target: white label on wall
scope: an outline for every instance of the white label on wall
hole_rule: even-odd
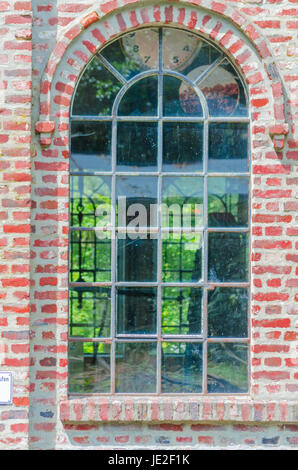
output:
[[[0,404],[8,404],[12,403],[12,380],[13,374],[12,372],[0,371]]]

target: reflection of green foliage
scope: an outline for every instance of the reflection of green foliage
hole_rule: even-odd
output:
[[[96,234],[91,231],[71,231],[71,282],[94,282],[109,281],[111,278],[111,244],[110,240],[98,240]]]
[[[162,330],[163,334],[184,334],[195,333],[197,334],[201,332],[201,307],[202,289],[188,288],[167,287],[163,289],[162,312]]]
[[[81,227],[92,227],[101,226],[106,221],[110,222],[105,214],[104,210],[111,208],[111,201],[110,180],[108,177],[92,176],[72,176],[71,181],[71,198],[70,202],[71,224],[72,226]]]
[[[195,235],[186,233],[181,235],[175,233],[173,234],[169,234],[168,239],[163,239],[163,282],[171,282],[178,281],[182,282],[193,281],[198,281],[201,277],[201,254],[202,234],[197,234]]]
[[[71,336],[92,337],[108,337],[110,334],[110,289],[99,287],[92,288],[84,287],[72,287],[70,291],[71,320],[70,327],[70,332]]]
[[[103,64],[95,57],[87,66],[79,82],[75,96],[73,107],[73,115],[111,115],[112,105],[117,93],[123,85],[103,66]]]

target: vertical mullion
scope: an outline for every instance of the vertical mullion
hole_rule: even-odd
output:
[[[161,233],[162,219],[161,207],[162,201],[162,168],[163,146],[163,124],[162,120],[163,112],[163,85],[162,62],[162,36],[163,32],[162,28],[159,28],[159,62],[158,85],[158,192],[157,196],[158,212],[158,244],[157,257],[158,255],[157,264],[157,279],[158,283],[157,292],[157,363],[157,393],[161,394],[161,323],[162,301],[162,286],[161,288],[162,280],[162,231]]]
[[[117,266],[116,247],[116,175],[115,173],[116,169],[116,160],[117,138],[117,121],[115,117],[113,117],[112,126],[112,147],[111,151],[112,155],[112,183],[111,187],[112,205],[112,216],[111,251],[111,283],[112,281],[111,290],[111,335],[112,339],[111,346],[110,358],[111,376],[111,393],[114,394],[115,392],[115,354],[116,318],[116,289],[115,285],[116,281]]]
[[[207,347],[208,325],[207,312],[208,290],[208,122],[206,114],[204,121],[203,150],[203,162],[204,184],[203,207],[203,223],[204,227],[203,236],[203,280],[204,284],[203,293],[203,320],[202,324],[203,344],[203,366],[202,389],[203,393],[207,395]]]

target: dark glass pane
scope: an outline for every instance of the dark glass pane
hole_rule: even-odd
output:
[[[110,345],[105,343],[79,342],[69,342],[69,379],[69,393],[110,393]]]
[[[110,295],[110,289],[99,287],[70,287],[69,305],[70,309],[69,326],[69,336],[94,337],[106,337],[110,336],[110,304],[111,300]]]
[[[203,125],[198,123],[181,123],[164,123],[163,130],[163,169],[166,171],[178,171],[182,169],[184,171],[201,171],[203,167]]]
[[[209,126],[209,146],[208,169],[209,171],[220,172],[248,172],[248,125],[244,123],[211,123]]]
[[[118,115],[123,116],[141,116],[145,115],[152,116],[157,116],[157,76],[150,76],[139,81],[130,87],[121,100],[118,110]]]
[[[204,95],[207,101],[210,116],[215,117],[239,116],[240,117],[248,115],[246,100],[242,84],[238,76],[232,66],[226,61],[226,62],[215,68],[213,72],[208,75],[200,84],[200,88]],[[204,72],[206,70],[207,66],[202,66],[200,71]]]
[[[72,110],[72,115],[81,115],[92,116],[96,115],[103,116],[111,116],[113,103],[116,96],[122,85],[106,68],[98,59],[99,58],[95,57],[87,66],[79,82],[75,95]]]
[[[248,372],[247,368],[248,360],[248,349],[247,344],[222,343],[208,344],[208,365],[207,369],[208,373],[208,393],[248,393]]]
[[[202,299],[202,289],[196,288],[188,288],[166,287],[162,289],[162,334],[201,334],[201,321]]]
[[[112,131],[111,122],[77,122],[73,121],[71,124],[71,143],[70,166],[70,170],[73,172],[85,172],[106,171],[111,169],[111,133]]]
[[[169,342],[167,343],[162,343],[162,392],[167,393],[202,393],[202,343],[197,343]]]
[[[117,288],[117,334],[129,333],[133,334],[152,333],[156,333],[156,328],[157,290],[154,288],[130,288]]]
[[[248,226],[248,178],[210,177],[208,180],[208,225],[211,227],[227,227]]]
[[[96,282],[109,281],[111,278],[111,242],[109,233],[104,233],[105,239],[100,239],[94,231],[70,231],[70,282]]]
[[[156,206],[157,202],[157,177],[137,176],[117,176],[116,182],[117,194],[117,204],[118,226],[124,227],[125,226],[133,228],[134,227],[157,226],[157,210]]]
[[[156,343],[116,343],[116,392],[121,393],[152,393],[156,392]]]
[[[118,234],[118,266],[117,275],[118,281],[132,281],[143,282],[156,281],[157,261],[157,239],[150,239],[150,234],[126,233],[128,234]],[[121,236],[126,238],[120,238]]]
[[[102,54],[126,79],[129,79],[141,72],[146,70],[158,68],[158,29],[154,28],[143,29],[127,34],[105,47]]]
[[[247,317],[248,303],[248,290],[244,288],[236,288],[216,287],[215,289],[208,291],[208,335],[211,337],[247,337],[248,333]]]
[[[165,227],[181,227],[185,228],[196,227],[201,227],[203,223],[203,178],[195,176],[187,177],[189,176],[184,177],[168,176],[170,177],[163,177],[162,186],[162,225]]]
[[[194,89],[186,82],[184,82],[174,77],[170,76],[164,76],[163,90],[164,92],[164,98],[163,102],[164,110],[163,112],[165,116],[202,116],[202,109],[201,105],[200,100]]]
[[[71,218],[70,222],[72,226],[91,227],[105,226],[111,222],[111,178],[102,176],[72,176],[70,179],[70,191],[71,195],[70,204],[70,212]]]
[[[203,235],[199,233],[199,234],[186,233],[182,235],[178,233],[171,233],[167,234],[163,233],[162,252],[162,276],[163,282],[188,282],[200,280],[202,275],[202,243]]]
[[[208,277],[210,282],[239,282],[248,280],[248,233],[222,233],[209,233],[208,238]]]
[[[157,124],[149,122],[118,122],[117,141],[117,169],[120,171],[130,171],[134,170],[149,171],[156,171],[157,159]]]

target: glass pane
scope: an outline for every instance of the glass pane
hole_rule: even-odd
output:
[[[69,326],[69,336],[94,337],[106,337],[110,336],[110,304],[111,300],[110,295],[110,289],[99,287],[70,287],[69,305],[70,309]]]
[[[154,28],[142,29],[125,35],[120,39],[115,41],[103,49],[102,55],[127,79],[129,79],[141,72],[146,70],[158,68],[158,29]]]
[[[203,223],[203,189],[204,183],[202,177],[178,177],[171,176],[167,177],[163,177],[162,186],[162,225],[165,227],[181,227],[186,228],[197,227],[201,227]]]
[[[118,115],[123,116],[141,116],[145,115],[152,116],[157,116],[157,76],[150,76],[139,81],[135,84],[130,87],[121,100],[118,110]]]
[[[146,333],[144,334],[156,333],[157,295],[157,288],[133,288],[117,288],[117,333],[120,334],[139,334]]]
[[[248,372],[247,368],[248,360],[248,349],[247,344],[221,343],[216,344],[208,344],[208,393],[248,393]]]
[[[111,178],[102,176],[72,176],[70,180],[70,191],[71,195],[70,206],[71,225],[78,227],[94,227],[105,226],[111,222]]]
[[[99,58],[95,57],[87,66],[79,82],[75,95],[72,110],[72,115],[79,115],[92,116],[96,115],[101,116],[111,116],[113,103],[116,96],[122,85],[106,68],[98,59]]]
[[[203,125],[199,123],[172,123],[166,122],[163,127],[163,171],[202,171],[203,165]]]
[[[116,343],[116,392],[121,393],[156,393],[156,343]]]
[[[169,343],[162,343],[162,392],[167,393],[202,393],[202,345],[199,343],[167,342]]]
[[[196,69],[199,65],[210,64],[221,54],[218,50],[211,46],[201,38],[191,33],[179,29],[167,28],[163,28],[163,67],[171,70],[184,71],[182,72],[194,81],[197,77]]]
[[[70,282],[98,282],[109,281],[111,278],[111,245],[110,234],[106,233],[104,235],[107,239],[100,239],[94,231],[70,231]]]
[[[157,177],[137,176],[117,176],[116,182],[117,192],[117,204],[118,226],[132,228],[136,227],[157,226],[157,210],[156,206],[157,202]]]
[[[166,287],[162,289],[162,334],[201,334],[202,291],[202,289],[196,288],[188,288]]]
[[[247,337],[248,333],[247,317],[248,303],[248,290],[244,288],[224,288],[217,287],[213,290],[208,291],[208,335],[211,337]]]
[[[69,370],[69,393],[110,393],[110,345],[105,343],[81,342],[69,342]]]
[[[209,146],[208,169],[209,171],[220,172],[248,172],[248,125],[244,123],[211,123],[209,126]]]
[[[70,170],[73,172],[83,172],[106,171],[111,170],[111,149],[112,127],[111,122],[77,122],[73,121],[71,124],[71,143],[70,166]]]
[[[164,105],[163,112],[164,116],[203,116],[200,100],[194,89],[186,82],[184,82],[174,77],[170,76],[164,76],[163,90],[164,94],[163,107]]]
[[[187,68],[187,66],[191,64],[196,56],[199,52],[202,40],[197,36],[182,30],[169,28],[163,28],[163,67],[174,70],[183,70]]]
[[[118,234],[118,264],[117,275],[118,281],[130,281],[145,282],[156,281],[157,271],[157,239],[150,239],[150,234],[126,233],[128,234]],[[121,236],[127,236],[121,240]]]
[[[231,65],[226,60],[226,62],[215,68],[213,72],[208,75],[199,85],[207,101],[210,116],[214,117],[239,116],[239,117],[248,115],[248,113],[245,96],[241,81]],[[204,73],[208,66],[202,66],[200,72],[200,73]]]
[[[117,169],[120,171],[131,171],[135,170],[142,171],[156,171],[157,159],[157,124],[150,122],[118,122],[117,141]]]
[[[176,233],[171,233],[167,234],[163,233],[162,252],[162,261],[163,265],[162,272],[162,278],[163,282],[195,282],[201,279],[202,273],[202,244],[203,236],[201,233],[197,234],[189,233],[182,234]]]
[[[248,226],[248,178],[210,177],[208,180],[208,225],[211,227],[227,227]]]
[[[248,280],[248,233],[222,233],[209,233],[208,238],[208,277],[210,282],[239,282]]]

